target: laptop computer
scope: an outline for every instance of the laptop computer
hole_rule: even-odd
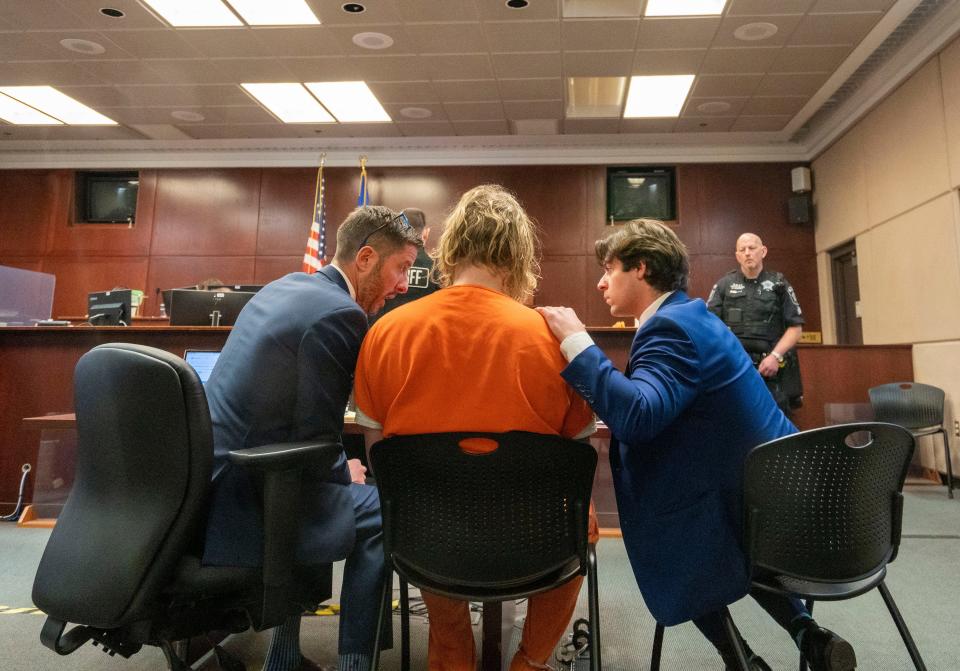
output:
[[[202,384],[206,384],[217,360],[221,351],[199,350],[186,350],[184,354],[185,361],[192,366],[197,373]]]

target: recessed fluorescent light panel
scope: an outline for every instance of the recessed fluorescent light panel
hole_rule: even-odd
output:
[[[621,113],[626,85],[626,77],[568,77],[567,82],[567,102],[565,112],[566,118],[618,118]]]
[[[232,7],[249,25],[256,26],[281,25],[320,25],[320,21],[304,0],[227,0]]]
[[[10,87],[0,87],[0,92],[53,118],[70,125],[118,125],[114,121],[55,89],[49,86],[12,86]]]
[[[722,14],[727,0],[647,0],[645,16],[709,16]]]
[[[12,124],[19,125],[62,125],[62,122],[48,116],[24,104],[5,95],[0,94],[0,119]]]
[[[339,121],[343,123],[358,122],[390,122],[391,119],[364,81],[352,82],[320,82],[306,83],[305,85],[330,112]]]
[[[631,77],[624,114],[624,118],[645,118],[678,117],[694,80],[694,75],[642,76]]]
[[[244,83],[240,85],[278,118],[285,123],[333,123],[334,119],[300,83]]]
[[[242,22],[236,16],[221,0],[143,0],[174,27],[184,27],[243,26]]]

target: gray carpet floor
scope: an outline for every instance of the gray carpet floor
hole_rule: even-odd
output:
[[[948,500],[942,487],[911,486],[906,489],[904,537],[898,559],[890,566],[887,582],[931,671],[960,671],[960,632],[957,625],[960,596],[960,499]],[[109,657],[88,644],[68,657],[60,657],[40,645],[38,637],[43,615],[11,611],[31,607],[30,593],[35,569],[49,533],[45,530],[23,529],[3,523],[0,532],[0,671],[28,671],[54,669],[77,671],[161,671],[166,667],[161,652],[148,647],[128,660]],[[607,671],[641,671],[648,668],[654,625],[632,577],[621,540],[603,538],[598,547],[603,667]],[[859,669],[871,671],[904,671],[912,668],[904,646],[878,593],[874,591],[850,601],[816,604],[817,620],[849,639],[858,653]],[[797,669],[796,650],[786,636],[749,597],[732,606],[734,618],[745,637],[775,670]],[[662,670],[722,670],[718,657],[691,624],[666,629]],[[335,664],[337,619],[329,617],[306,617],[302,633],[303,649],[309,657],[321,664]],[[260,668],[270,634],[249,632],[229,638],[226,645],[253,671]],[[427,622],[414,616],[412,627],[412,668],[426,669]],[[384,654],[380,667],[385,671],[400,669],[397,649]],[[576,617],[586,617],[586,598],[583,592]],[[517,619],[523,616],[523,604],[517,607]],[[519,621],[514,630],[514,645],[521,625]],[[215,664],[205,664],[204,669],[216,669]],[[588,668],[581,662],[577,669]]]

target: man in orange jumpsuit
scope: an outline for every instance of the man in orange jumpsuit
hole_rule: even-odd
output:
[[[458,431],[504,432],[518,430],[583,439],[594,431],[592,410],[559,376],[566,364],[540,314],[525,305],[536,290],[538,268],[535,227],[513,195],[496,185],[482,185],[467,192],[449,216],[434,256],[442,289],[387,314],[373,326],[362,345],[355,377],[356,421],[364,427],[367,447],[385,436]],[[510,666],[511,671],[542,669],[571,618],[582,580],[579,576],[558,588],[530,597],[521,645]],[[473,633],[467,603],[423,591],[430,618],[429,671],[474,671],[476,663]],[[595,515],[591,512],[590,542],[597,539]]]

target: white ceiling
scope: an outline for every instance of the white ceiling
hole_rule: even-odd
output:
[[[0,85],[50,84],[120,123],[119,127],[27,127],[0,123],[0,167],[200,165],[307,165],[326,150],[329,165],[356,163],[357,151],[369,155],[372,164],[531,163],[721,160],[808,160],[959,31],[960,0],[728,0],[722,17],[642,18],[643,0],[591,0],[594,6],[616,6],[634,15],[614,18],[570,18],[575,7],[592,6],[585,0],[532,0],[526,9],[509,9],[502,0],[361,0],[367,10],[357,15],[342,11],[342,0],[308,0],[322,26],[203,29],[172,29],[136,0],[0,0]],[[570,77],[696,73],[696,81],[678,119],[565,119],[565,80]],[[327,81],[365,79],[394,121],[386,124],[282,124],[240,88],[240,82]],[[907,39],[872,63],[873,71],[859,73],[856,90],[840,100],[830,98],[905,19],[911,28]],[[767,39],[746,42],[733,37],[737,27],[758,22],[773,24],[778,31]],[[354,45],[354,34],[374,31],[392,36],[393,46],[376,52]],[[64,39],[92,40],[106,49],[99,55],[76,54],[60,45]],[[117,8],[126,14],[118,20],[100,14],[100,7]],[[408,118],[404,108],[428,109],[428,118]],[[186,122],[173,115],[184,112],[202,115],[203,121]],[[814,116],[828,100],[832,111]]]

